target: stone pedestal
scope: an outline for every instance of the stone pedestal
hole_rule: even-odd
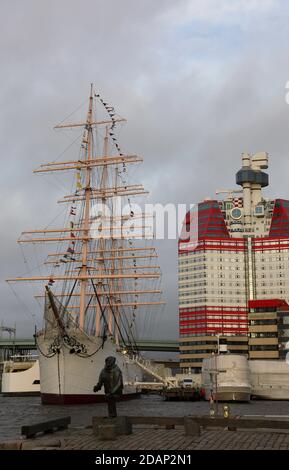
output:
[[[116,426],[113,424],[101,424],[99,425],[98,426],[98,432],[97,437],[101,440],[116,440],[117,438]]]
[[[128,417],[119,417],[112,418],[104,417],[93,417],[92,420],[93,434],[99,437],[101,433],[101,429],[107,427],[114,427],[116,436],[121,435],[127,435],[132,434],[132,426],[129,421]]]
[[[200,436],[200,426],[197,422],[190,418],[184,418],[184,422],[185,434],[187,436]]]

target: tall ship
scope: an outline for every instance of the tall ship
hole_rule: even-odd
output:
[[[36,299],[41,302],[44,314],[43,327],[35,335],[39,356],[41,398],[43,403],[90,403],[104,400],[103,391],[92,393],[107,356],[114,356],[123,373],[124,387],[123,398],[134,398],[137,393],[135,382],[141,380],[142,371],[149,369],[139,355],[136,340],[152,324],[153,316],[151,312],[163,304],[160,282],[161,272],[156,262],[157,254],[152,244],[153,232],[153,220],[149,214],[145,214],[134,198],[146,196],[147,192],[141,184],[132,184],[129,179],[129,167],[142,161],[140,157],[123,153],[118,142],[117,129],[125,120],[117,115],[114,108],[96,92],[91,84],[86,119],[82,122],[63,122],[54,128],[74,131],[77,135],[75,141],[80,140],[79,151],[75,158],[43,164],[33,172],[39,174],[74,175],[71,194],[66,195],[57,202],[65,206],[63,226],[50,224],[48,228],[23,232],[18,241],[23,247],[27,244],[53,246],[53,249],[45,252],[41,274],[18,277],[7,281],[35,282],[39,287]]]
[[[249,363],[257,362],[250,367],[253,383],[259,386],[261,378],[256,376],[262,368],[262,379],[265,384],[272,379],[264,378],[264,369],[279,370],[277,364],[283,363],[286,370],[286,357],[289,347],[289,200],[264,197],[263,189],[269,185],[269,177],[265,171],[268,167],[268,155],[265,151],[254,154],[243,153],[242,158],[242,166],[236,174],[236,182],[239,187],[217,190],[217,197],[200,202],[186,214],[182,233],[178,245],[179,273],[179,321],[180,343],[180,367],[184,370],[190,370],[195,373],[201,373],[203,360],[219,352],[219,345],[226,344],[226,354],[244,355],[249,359]],[[285,395],[289,397],[288,381]],[[267,386],[267,397],[272,394]],[[275,377],[275,384],[280,379]]]

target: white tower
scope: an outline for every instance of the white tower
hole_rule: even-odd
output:
[[[236,184],[243,186],[243,197],[244,219],[244,227],[246,232],[252,232],[252,217],[256,210],[256,206],[261,202],[262,198],[261,189],[269,184],[268,176],[269,175],[260,170],[268,168],[268,153],[264,152],[260,152],[252,155],[245,153],[242,156],[242,168],[236,173]]]

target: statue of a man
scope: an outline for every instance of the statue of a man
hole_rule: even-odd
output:
[[[97,385],[94,386],[93,391],[96,392],[100,390],[104,385],[104,389],[108,406],[108,413],[111,418],[117,416],[116,407],[116,402],[122,394],[123,388],[123,384],[122,373],[120,369],[116,364],[116,358],[111,356],[105,359],[105,366],[100,373]]]

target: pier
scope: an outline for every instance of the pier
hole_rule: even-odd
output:
[[[284,401],[257,401],[248,403],[230,404],[231,416],[234,420],[224,418],[220,407],[219,418],[209,418],[209,404],[205,402],[167,402],[157,395],[150,395],[137,400],[118,403],[117,407],[119,416],[126,416],[132,421],[133,433],[129,435],[120,435],[114,440],[102,440],[93,433],[92,423],[93,417],[104,418],[107,412],[106,404],[84,405],[80,407],[69,406],[42,406],[38,397],[22,398],[0,397],[0,405],[2,410],[0,436],[0,447],[12,446],[16,449],[95,450],[186,450],[253,449],[257,450],[270,449],[284,449],[289,450],[289,426],[288,403]],[[30,426],[56,420],[57,425],[64,424],[59,419],[71,416],[71,423],[66,430],[57,430],[52,434],[37,434],[33,439],[21,437],[22,426]],[[186,435],[184,424],[184,417],[194,418],[200,426],[200,434]],[[45,425],[36,430],[46,429]]]
[[[214,421],[208,417],[205,425],[198,434],[192,435],[187,434],[180,419],[176,420],[177,425],[164,426],[164,419],[157,424],[157,418],[150,425],[144,420],[143,424],[134,424],[132,434],[118,436],[112,439],[104,439],[94,434],[91,425],[79,427],[72,426],[66,430],[56,432],[52,435],[44,434],[31,439],[0,441],[0,450],[100,450],[176,450],[180,451],[203,450],[289,450],[289,433],[288,429],[289,421],[285,422],[287,429],[274,428],[274,424],[271,424],[272,428],[267,430],[263,429],[254,429],[254,419],[248,420],[252,422],[252,428],[240,430],[231,429],[220,423],[213,427]],[[269,427],[270,420],[263,419],[264,423]]]

